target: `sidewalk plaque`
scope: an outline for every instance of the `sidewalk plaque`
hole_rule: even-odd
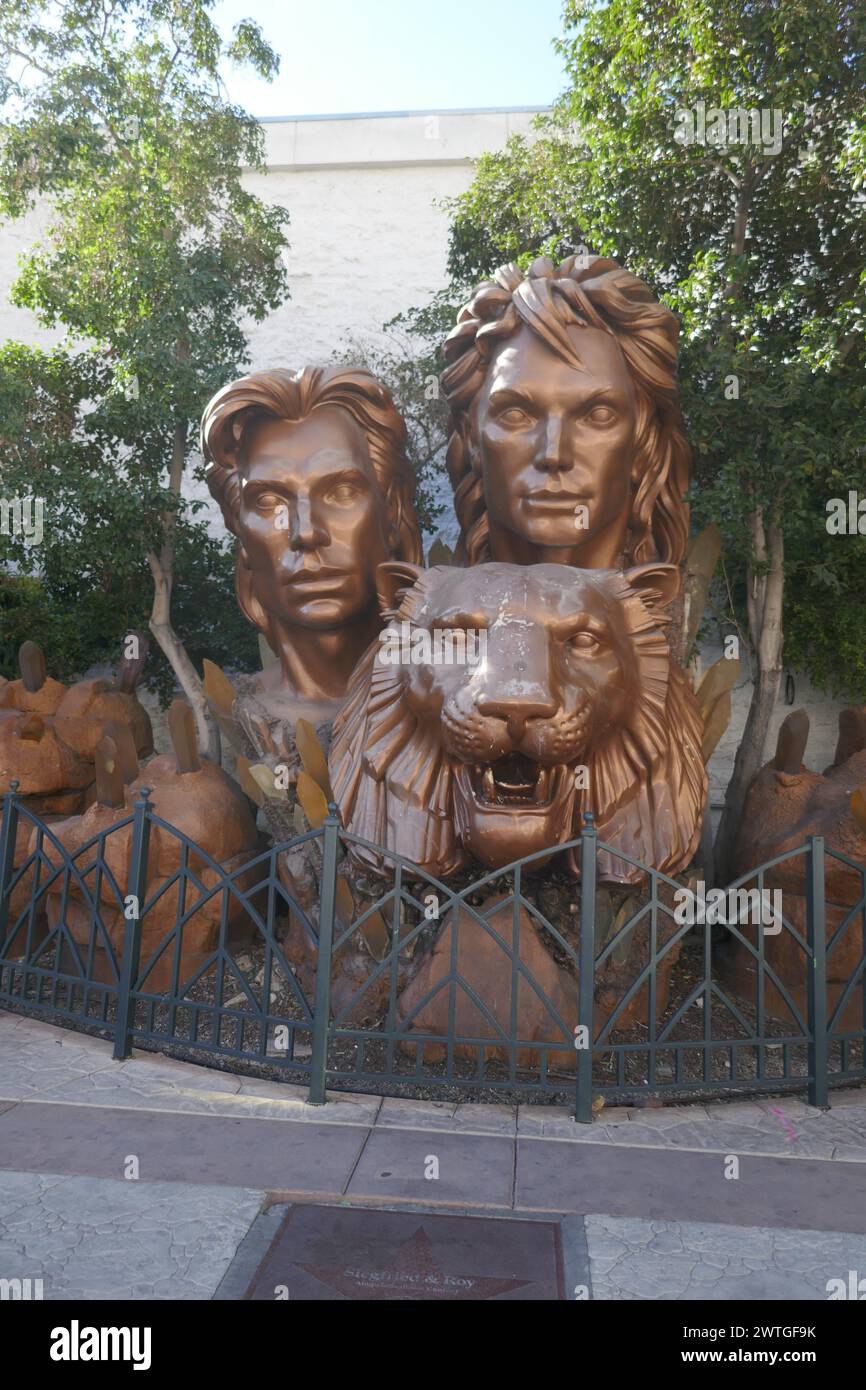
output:
[[[245,1296],[250,1299],[450,1301],[465,1300],[555,1300],[564,1298],[559,1230],[555,1222],[456,1216],[372,1209],[298,1205],[290,1207]]]

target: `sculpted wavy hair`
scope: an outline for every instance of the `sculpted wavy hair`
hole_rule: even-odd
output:
[[[558,265],[548,258],[537,259],[525,274],[513,263],[498,268],[492,281],[481,284],[461,313],[443,348],[447,366],[440,379],[451,411],[452,430],[446,456],[461,533],[455,558],[470,565],[490,559],[489,532],[477,451],[471,441],[471,413],[495,349],[525,323],[565,362],[578,367],[582,365],[567,330],[574,325],[597,328],[616,337],[635,387],[637,414],[635,442],[639,482],[634,490],[624,562],[630,564],[658,561],[679,564],[684,556],[688,532],[688,511],[682,501],[689,482],[691,453],[683,431],[676,377],[678,325],[675,316],[655,299],[646,285],[610,258],[573,256]]]
[[[585,572],[610,604],[620,608],[628,638],[622,678],[637,694],[615,722],[602,721],[594,738],[579,755],[587,770],[587,785],[560,814],[574,817],[566,829],[567,838],[580,836],[583,810],[594,810],[599,838],[615,849],[599,851],[598,869],[601,882],[640,881],[641,873],[619,860],[616,849],[669,875],[688,865],[699,841],[708,783],[701,754],[702,721],[694,694],[684,672],[672,661],[665,633],[670,620],[664,609],[674,596],[672,569],[666,581],[652,564],[623,572],[599,569]],[[380,643],[373,643],[354,668],[344,703],[335,719],[328,759],[333,791],[345,826],[354,834],[396,853],[442,880],[467,866],[471,859],[459,839],[454,810],[455,758],[443,744],[441,702],[431,687],[424,719],[406,700],[406,666],[379,662]],[[439,566],[424,570],[391,562],[379,566],[380,604],[385,622],[413,624],[423,603],[453,570]],[[576,613],[582,604],[580,571],[562,566],[564,578],[554,578],[558,566],[538,566],[558,585],[572,586]],[[353,845],[350,855],[366,868],[384,872],[388,861],[375,850]],[[469,577],[475,570],[459,569],[466,578],[466,607],[474,612],[477,598]],[[571,849],[567,863],[576,875],[580,863]],[[464,682],[471,680],[471,668],[461,667]],[[489,609],[491,620],[498,611],[494,600]],[[449,720],[469,717],[451,712]]]
[[[394,558],[422,564],[423,545],[413,503],[414,474],[406,456],[406,428],[388,390],[365,368],[307,367],[295,372],[278,368],[245,376],[227,385],[214,396],[204,411],[201,424],[201,449],[208,466],[207,475],[209,490],[220,505],[227,527],[237,536],[241,480],[237,468],[248,430],[263,420],[272,419],[301,422],[316,408],[327,406],[342,408],[355,420],[365,435],[375,476],[390,507],[398,539]],[[246,612],[240,588],[242,559],[239,553],[237,574],[239,602]]]

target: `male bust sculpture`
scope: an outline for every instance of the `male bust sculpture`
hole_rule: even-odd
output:
[[[405,428],[388,392],[367,370],[307,367],[295,373],[277,369],[250,375],[228,385],[211,400],[202,418],[202,452],[209,463],[208,484],[237,540],[236,589],[240,609],[264,636],[279,662],[260,679],[259,692],[333,708],[343,697],[353,666],[380,629],[375,580],[377,565],[389,559],[422,560],[422,542],[412,503],[412,470],[405,456]]]
[[[571,257],[558,266],[543,257],[524,274],[514,264],[499,267],[492,282],[480,285],[446,341],[442,383],[453,419],[447,459],[461,532],[456,558],[463,562],[559,563],[585,568],[613,568],[656,561],[678,563],[684,558],[689,513],[682,499],[688,485],[690,454],[681,425],[676,378],[677,321],[640,280],[607,258]]]

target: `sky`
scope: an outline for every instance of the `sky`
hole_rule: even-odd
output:
[[[281,72],[272,84],[252,78],[245,70],[229,68],[224,74],[231,98],[257,117],[388,111],[550,105],[565,84],[562,64],[551,43],[561,32],[561,0],[403,0],[218,0],[212,14],[226,35],[241,18],[256,20],[270,44],[281,56]]]

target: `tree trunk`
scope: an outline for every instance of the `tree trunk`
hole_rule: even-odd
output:
[[[763,764],[767,736],[781,681],[783,640],[782,613],[784,586],[784,541],[780,526],[773,520],[765,533],[762,509],[758,505],[752,515],[754,561],[749,567],[748,581],[749,589],[748,602],[750,634],[757,658],[757,672],[748,716],[728,787],[715,845],[715,869],[717,882],[725,886],[734,874],[734,854],[746,796],[753,779]],[[767,564],[766,572],[758,576],[754,571],[754,563]]]
[[[150,552],[148,559],[154,579],[154,598],[149,627],[161,649],[169,661],[194,714],[199,750],[218,766],[221,762],[221,743],[218,729],[210,714],[202,683],[180,639],[172,627],[170,616],[172,577],[163,567],[164,547],[159,556]]]
[[[756,500],[749,519],[753,555],[747,570],[747,603],[750,639],[757,658],[757,668],[750,707],[728,787],[715,844],[715,876],[718,884],[727,886],[734,874],[734,857],[746,796],[753,780],[763,763],[768,729],[778,695],[782,672],[784,565],[784,537],[777,519],[781,514],[779,498],[767,528],[762,505]],[[736,269],[746,249],[750,212],[755,192],[772,161],[765,159],[762,167],[755,168],[747,153],[738,186],[730,237],[731,268],[725,290],[726,300],[737,300],[741,294]],[[726,308],[723,320],[726,332],[730,331],[730,314]]]
[[[218,727],[210,714],[201,680],[171,622],[171,597],[173,582],[175,512],[164,515],[164,538],[159,554],[149,552],[148,559],[154,581],[154,595],[149,628],[167,658],[193,711],[200,752],[219,766],[221,759],[221,745]],[[169,489],[176,498],[180,496],[186,449],[186,428],[180,424],[174,428]]]

